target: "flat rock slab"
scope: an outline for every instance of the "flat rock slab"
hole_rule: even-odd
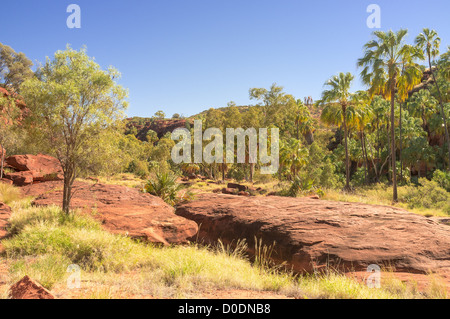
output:
[[[275,242],[275,252],[272,256],[275,261],[280,262],[286,261],[296,272],[310,272],[328,265],[348,271],[365,271],[369,265],[373,264],[411,273],[426,273],[428,270],[450,272],[450,227],[428,218],[410,213],[405,210],[393,207],[317,200],[308,198],[290,198],[273,196],[267,197],[241,197],[219,194],[202,194],[195,201],[181,205],[176,209],[176,214],[196,221],[200,226],[198,238],[212,244],[219,239],[226,243],[233,243],[240,239],[246,239],[251,253],[254,246],[254,238],[262,239],[264,244],[269,245]]]
[[[197,234],[198,228],[196,223],[174,214],[174,209],[159,198],[132,188],[116,185],[96,184],[92,185],[87,183],[75,182],[73,189],[73,195],[71,203],[71,209],[79,209],[90,214],[102,223],[105,229],[113,233],[125,235],[154,243],[171,244],[182,244],[187,243],[189,238]],[[32,204],[39,206],[62,205],[63,182],[53,181],[25,186],[21,189],[24,194],[37,197]]]

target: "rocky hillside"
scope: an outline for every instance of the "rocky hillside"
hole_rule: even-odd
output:
[[[183,128],[193,124],[193,120],[183,119],[159,119],[143,118],[136,117],[127,119],[126,125],[128,132],[133,132],[139,140],[143,141],[147,141],[147,135],[149,132],[151,130],[157,133],[158,138],[162,137],[167,133],[172,131],[178,128]]]

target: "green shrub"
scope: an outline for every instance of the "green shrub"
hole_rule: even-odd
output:
[[[436,170],[433,175],[432,181],[434,181],[439,184],[438,185],[444,189],[448,192],[450,192],[450,172],[445,172],[438,170]]]
[[[192,196],[188,191],[182,193],[183,185],[177,183],[178,176],[170,172],[166,172],[160,173],[161,172],[155,174],[153,178],[149,180],[145,186],[145,191],[164,200],[168,204],[173,206],[180,202],[190,199]]]
[[[149,173],[149,166],[147,162],[146,161],[138,160],[132,160],[129,164],[127,169],[126,172],[132,173],[139,177],[144,178],[148,177]]]
[[[426,208],[430,209],[434,208],[438,209],[442,209],[450,214],[450,193],[444,189],[435,181],[430,181],[425,178],[419,179],[420,186],[408,186],[405,193],[404,198],[410,208]]]

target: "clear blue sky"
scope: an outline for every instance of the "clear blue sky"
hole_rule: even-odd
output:
[[[319,98],[326,79],[340,71],[358,73],[356,62],[362,55],[362,46],[370,39],[373,30],[366,27],[367,7],[372,2],[381,6],[382,30],[408,28],[410,43],[423,27],[435,28],[443,39],[441,51],[445,50],[450,42],[450,0],[368,0],[317,0],[313,1],[287,0],[166,0],[151,1],[137,0],[92,1],[82,0],[1,1],[0,42],[11,46],[17,51],[21,51],[34,61],[44,61],[56,51],[65,48],[68,43],[78,49],[84,44],[102,67],[113,65],[122,73],[121,84],[130,90],[130,107],[126,113],[130,116],[151,116],[161,108],[169,117],[174,113],[191,115],[208,108],[226,106],[227,102],[234,101],[239,105],[249,104],[248,91],[252,87],[269,87],[274,81],[285,87],[285,91],[299,98],[311,96],[315,99]],[[71,2],[81,6],[81,29],[68,29],[66,8]],[[354,89],[362,88],[358,78]]]

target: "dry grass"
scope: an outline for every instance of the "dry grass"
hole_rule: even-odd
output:
[[[22,196],[20,189],[11,185],[9,185],[5,183],[0,182],[0,202],[2,202],[8,205],[12,204],[12,203],[20,200]]]

